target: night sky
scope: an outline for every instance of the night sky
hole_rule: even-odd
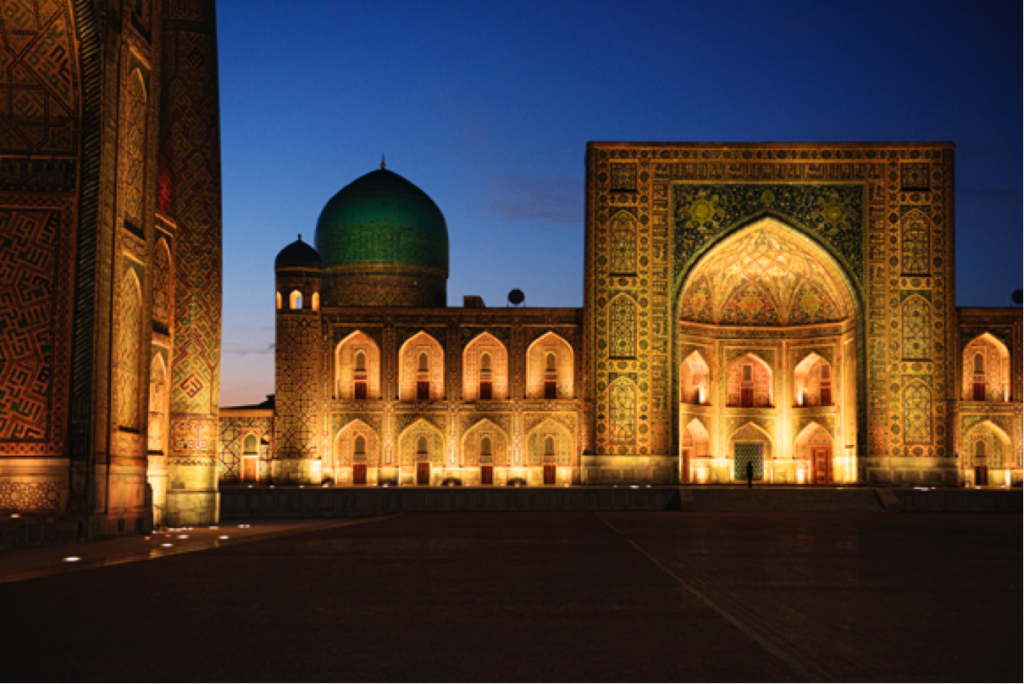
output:
[[[1021,3],[1015,0],[938,1],[675,1],[419,2],[307,0],[221,0],[218,4],[224,195],[224,328],[222,406],[256,403],[273,391],[274,257],[300,233],[311,243],[322,206],[341,188],[387,159],[388,168],[415,183],[434,199],[446,217],[450,238],[449,305],[461,306],[463,294],[480,294],[489,306],[504,306],[508,290],[521,288],[528,306],[582,307],[583,296],[585,146],[588,141],[802,142],[831,141],[953,141],[956,145],[956,184],[958,303],[962,306],[1010,306],[1010,294],[1022,284],[1022,173],[1016,156],[1022,148]]]

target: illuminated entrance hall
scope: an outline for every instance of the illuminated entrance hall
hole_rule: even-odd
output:
[[[708,251],[687,275],[678,304],[679,396],[679,427],[681,435],[680,482],[701,484],[746,481],[746,463],[752,463],[756,481],[777,484],[827,484],[856,482],[855,454],[857,434],[857,307],[855,296],[840,265],[817,243],[776,219],[765,218],[721,240]]]

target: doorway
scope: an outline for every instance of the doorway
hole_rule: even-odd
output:
[[[430,479],[431,467],[429,462],[417,462],[416,479],[416,484],[419,486],[430,486]]]
[[[488,486],[493,485],[493,466],[485,465],[481,467],[481,485]]]
[[[543,468],[543,482],[545,486],[556,484],[556,465],[545,465]]]
[[[353,464],[353,485],[366,485],[367,481],[367,468],[366,464]]]
[[[735,443],[734,448],[734,479],[738,482],[747,482],[747,466],[751,464],[753,471],[753,481],[760,482],[764,480],[764,444],[758,443]]]
[[[242,471],[242,482],[257,482],[258,478],[258,458],[253,457],[251,458],[247,457],[243,458]]]
[[[831,450],[827,448],[819,447],[812,448],[812,483],[816,485],[829,485],[833,484]]]
[[[988,466],[977,466],[974,468],[975,474],[975,487],[985,487],[989,486]]]

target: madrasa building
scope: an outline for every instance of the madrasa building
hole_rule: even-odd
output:
[[[954,150],[951,144],[589,144],[586,153],[585,296],[583,309],[488,308],[477,297],[447,308],[448,231],[441,209],[411,182],[384,168],[354,180],[325,205],[312,241],[284,245],[275,263],[276,299],[266,304],[276,321],[276,384],[273,402],[255,407],[220,409],[221,287],[221,177],[216,15],[214,0],[2,0],[0,63],[0,245],[0,516],[55,520],[88,537],[147,531],[153,524],[198,525],[217,521],[221,486],[546,486],[720,484],[743,478],[749,463],[758,483],[779,485],[874,484],[1003,487],[1021,485],[1022,334],[1020,309],[957,309],[954,249]]]
[[[592,143],[588,145],[584,309],[487,308],[478,297],[465,297],[463,308],[447,308],[448,236],[443,213],[421,189],[383,166],[345,186],[322,210],[312,245],[300,239],[281,250],[275,262],[276,392],[263,406],[221,409],[220,482],[355,486],[529,486],[727,484],[746,480],[749,465],[758,483],[781,485],[851,485],[1012,486],[1021,482],[1021,312],[1016,309],[959,309],[955,306],[952,144],[668,144]]]

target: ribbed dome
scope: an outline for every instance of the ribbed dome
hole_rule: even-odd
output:
[[[322,269],[323,261],[319,253],[310,245],[302,241],[300,234],[298,240],[285,247],[276,257],[274,266],[276,270],[287,268],[295,268]]]
[[[315,244],[327,267],[345,265],[366,264],[418,266],[442,271],[447,276],[449,264],[449,249],[446,222],[439,208],[423,191],[401,176],[382,168],[358,178],[335,195],[324,208],[317,223]]]

